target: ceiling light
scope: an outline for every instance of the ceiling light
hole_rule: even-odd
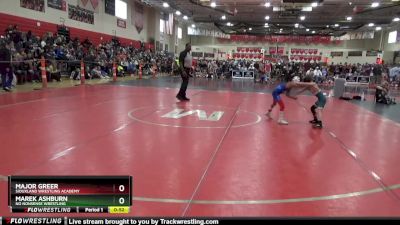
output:
[[[252,31],[252,28],[250,26],[249,30]]]
[[[195,24],[192,24],[191,27],[194,28],[196,27]]]
[[[376,26],[376,31],[380,31],[382,28],[378,26],[377,28]]]
[[[247,32],[246,28],[244,31],[245,32]]]
[[[282,33],[282,30],[280,30],[279,33]]]
[[[226,20],[226,16],[224,14],[221,18],[222,20]]]
[[[188,20],[188,18],[186,15],[184,16],[183,17],[184,20]]]
[[[336,24],[333,26],[338,27],[339,27],[339,24]]]
[[[326,25],[326,28],[329,28],[329,25]]]
[[[351,21],[353,19],[351,18],[353,17],[350,16],[346,17],[346,19],[347,21]]]
[[[313,7],[317,7],[318,5],[318,3],[316,2],[314,2],[310,5]]]
[[[369,23],[368,25],[369,27],[373,27],[374,25],[374,23]]]
[[[267,2],[263,5],[266,7],[270,7],[271,6],[270,2]]]
[[[295,27],[298,28],[299,26],[298,22],[297,24],[296,22]]]
[[[306,31],[309,32],[309,29],[307,27]]]
[[[305,16],[301,16],[300,19],[301,20],[303,21],[303,19],[304,21],[306,17]]]
[[[181,14],[181,12],[180,11],[176,11],[176,15],[180,16]]]
[[[163,5],[164,8],[168,8],[169,6],[170,5],[166,2],[164,2]]]
[[[311,12],[312,11],[312,7],[304,7],[303,6],[302,11]]]
[[[214,8],[216,7],[216,3],[215,2],[211,2],[210,6]]]
[[[273,11],[281,11],[281,8],[279,7],[273,7]],[[283,10],[282,9],[282,11],[283,11]]]
[[[270,16],[265,16],[265,20],[269,20],[270,18]]]
[[[315,34],[315,31],[312,31],[312,34]]]
[[[371,5],[372,8],[375,8],[379,6],[380,5],[379,2],[373,2]]]
[[[400,20],[400,18],[398,17],[397,17],[392,20],[395,22],[399,22]]]
[[[349,2],[349,5],[352,5],[352,2]]]

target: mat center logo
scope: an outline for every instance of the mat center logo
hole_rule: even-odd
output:
[[[183,109],[178,109],[180,108],[176,109],[175,109],[161,116],[163,118],[180,119],[187,116],[197,115],[198,119],[204,121],[213,121],[215,122],[220,120],[224,114],[224,111],[213,111],[208,117],[206,111],[204,110],[199,109],[186,111]]]
[[[254,125],[261,122],[261,117],[256,113],[230,107],[223,106],[203,105],[189,105],[187,104],[183,106],[179,105],[167,106],[146,106],[133,109],[127,115],[132,119],[141,123],[154,126],[181,128],[186,128],[207,129],[211,128],[215,129],[236,128]]]

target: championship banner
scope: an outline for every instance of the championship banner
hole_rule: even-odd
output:
[[[90,24],[94,24],[94,13],[91,11],[86,10],[76,6],[70,5],[68,5],[69,11],[68,9],[68,13],[69,19],[75,20],[81,22]]]
[[[47,3],[48,7],[64,11],[66,11],[67,6],[66,5],[66,1],[64,0],[48,0]]]
[[[78,0],[78,6],[83,9],[97,13],[99,13],[98,0]]]
[[[140,4],[136,2],[131,7],[131,14],[133,15],[131,18],[131,22],[136,28],[139,34],[140,34],[144,27],[144,9],[143,5]]]
[[[166,34],[171,35],[173,34],[173,28],[174,14],[172,13],[171,12],[168,16],[168,20],[166,20],[165,24],[166,26],[166,30],[165,28]]]
[[[24,8],[41,12],[45,12],[45,5],[44,0],[20,0],[20,7]]]
[[[90,1],[92,5],[95,10],[95,12],[98,12],[99,0],[90,0]]]

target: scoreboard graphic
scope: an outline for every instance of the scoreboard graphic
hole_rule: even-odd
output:
[[[214,225],[223,224],[220,220],[216,219],[192,218],[147,218],[129,217],[125,218],[119,217],[105,218],[101,218],[65,217],[0,217],[0,225],[164,225],[177,224],[210,225]],[[247,224],[250,222],[246,220]]]
[[[12,213],[128,213],[132,202],[132,176],[36,176],[9,176],[8,183],[9,193],[8,204]]]

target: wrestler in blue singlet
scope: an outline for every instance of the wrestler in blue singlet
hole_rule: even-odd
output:
[[[273,97],[273,99],[275,103],[281,101],[281,99],[280,94],[284,93],[286,90],[286,83],[282,83],[280,84],[276,87],[272,93]]]

